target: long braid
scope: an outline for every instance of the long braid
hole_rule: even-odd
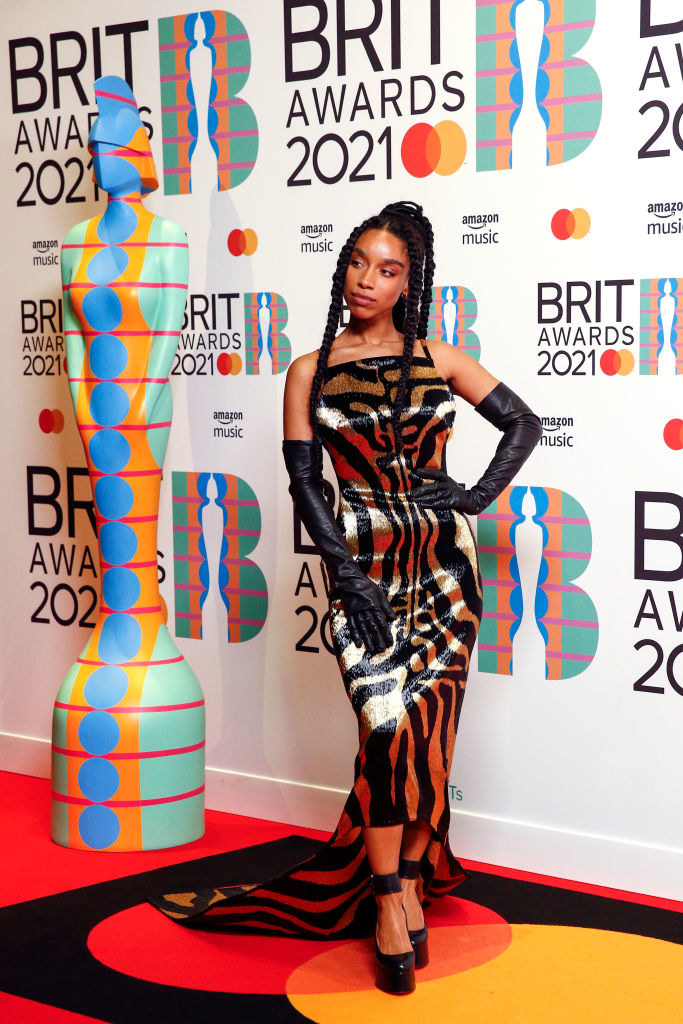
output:
[[[322,473],[322,446],[317,423],[316,412],[328,362],[329,353],[339,326],[343,300],[343,291],[349,260],[357,239],[371,222],[370,218],[354,230],[341,249],[332,281],[331,297],[325,329],[321,343],[315,372],[312,383],[309,404],[309,413],[315,447],[315,470]]]
[[[434,235],[431,223],[427,217],[422,214],[421,222],[425,243],[424,276],[418,330],[419,339],[425,339],[428,332],[429,316],[432,298],[432,289],[435,266],[434,253]]]
[[[417,335],[420,307],[420,299],[422,288],[422,260],[415,240],[410,232],[405,232],[403,239],[408,250],[410,271],[409,272],[408,293],[406,299],[406,309],[403,328],[404,336],[404,346],[399,383],[392,411],[392,421],[395,437],[396,453],[400,454],[403,447],[400,421],[404,409],[408,380],[413,359],[414,346]]]
[[[339,326],[345,280],[350,257],[359,236],[369,229],[387,230],[406,245],[409,258],[408,293],[404,304],[401,298],[394,309],[394,319],[398,330],[403,330],[404,341],[399,382],[391,417],[394,431],[396,454],[400,453],[403,447],[400,422],[404,407],[416,339],[426,337],[428,326],[434,268],[433,244],[434,238],[432,226],[419,205],[411,202],[401,202],[385,206],[379,215],[369,218],[353,230],[340,252],[332,282],[331,301],[311,388],[309,411],[316,451],[315,460],[317,469],[322,471],[322,445],[319,433],[316,414],[331,348]]]

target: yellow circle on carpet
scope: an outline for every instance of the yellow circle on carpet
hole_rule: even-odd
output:
[[[349,946],[322,953],[292,973],[287,985],[287,995],[293,1007],[317,1024],[373,1024],[411,1022],[428,1019],[435,1024],[619,1024],[641,1024],[652,1021],[662,1024],[681,1024],[680,980],[683,976],[683,946],[638,935],[571,927],[512,925],[512,944],[495,958],[471,969],[425,981],[425,971],[417,971],[417,991],[405,997],[390,996],[375,989],[371,941],[367,942],[367,990],[344,991],[343,970]],[[299,992],[307,974],[310,980],[319,973],[332,974],[322,992],[319,978],[315,992]],[[438,930],[453,932],[454,947],[464,927]],[[330,984],[336,977],[338,988],[332,992]]]

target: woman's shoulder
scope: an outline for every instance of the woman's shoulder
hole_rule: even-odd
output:
[[[299,356],[293,360],[288,369],[287,374],[287,378],[298,382],[311,381],[315,373],[319,353],[317,349],[313,351]]]
[[[472,357],[455,346],[447,342],[439,340],[422,340],[421,344],[431,357],[437,367],[446,379],[450,376],[467,367],[472,363],[476,362]]]

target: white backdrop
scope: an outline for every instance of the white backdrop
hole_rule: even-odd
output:
[[[189,313],[172,379],[175,413],[161,496],[159,550],[170,629],[201,680],[207,702],[207,803],[220,809],[331,829],[351,783],[357,729],[333,658],[320,638],[326,605],[318,559],[298,545],[280,452],[282,395],[287,362],[319,344],[336,253],[353,226],[388,201],[409,197],[423,204],[436,229],[435,335],[465,346],[544,417],[545,437],[498,513],[478,523],[487,614],[471,670],[452,777],[452,847],[463,857],[682,899],[683,814],[678,773],[683,699],[682,488],[683,342],[678,340],[683,82],[676,47],[683,43],[674,0],[511,1],[345,0],[346,41],[332,0],[233,0],[195,24],[196,11],[175,0],[101,2],[92,9],[74,1],[4,0],[1,30],[11,58],[0,85],[5,244],[2,253],[6,367],[4,429],[3,638],[0,660],[0,767],[48,776],[51,706],[63,675],[84,643],[98,589],[96,540],[85,508],[90,492],[62,364],[58,246],[69,227],[99,210],[87,163],[88,118],[96,113],[92,83],[97,74],[129,75],[164,185],[146,204],[186,228],[191,254]],[[261,514],[244,525],[251,539],[239,553],[259,566],[241,585],[268,591],[267,614],[243,593],[229,630],[216,576],[221,531],[205,524],[212,585],[201,615],[203,636],[190,636],[174,586],[172,491],[198,472],[235,475],[253,490]],[[458,479],[475,480],[493,453],[498,434],[461,402],[448,466]],[[200,125],[189,186],[188,127],[187,66],[190,70]],[[248,355],[259,323],[276,351],[275,366],[265,345],[255,374]]]

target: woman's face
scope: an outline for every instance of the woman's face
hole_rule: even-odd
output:
[[[371,229],[360,235],[351,254],[345,280],[344,297],[352,316],[358,319],[370,320],[391,311],[401,294],[407,291],[409,272],[409,260],[407,248],[399,238],[384,230]]]

